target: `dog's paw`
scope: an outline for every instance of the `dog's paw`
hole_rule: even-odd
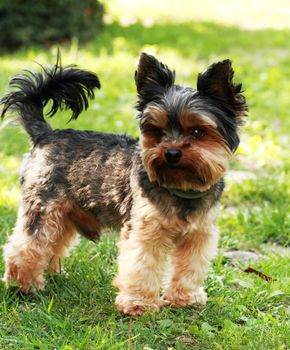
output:
[[[205,305],[207,301],[207,294],[202,287],[199,287],[197,290],[191,293],[190,294],[190,301],[191,305],[198,304]]]
[[[116,302],[115,303],[118,311],[124,314],[132,316],[137,316],[142,314],[146,311],[149,310],[158,311],[160,310],[161,302],[160,300],[147,300],[141,297],[123,294],[119,294],[116,298]]]
[[[7,287],[18,286],[21,292],[25,293],[34,292],[37,290],[44,290],[45,286],[45,281],[43,275],[34,273],[35,271],[29,270],[31,269],[24,268],[18,265],[15,262],[11,261],[7,263],[6,270],[3,280]]]
[[[205,305],[207,301],[207,295],[203,288],[199,286],[196,290],[186,294],[180,291],[172,290],[167,290],[162,297],[163,305],[169,305],[172,307],[183,307],[189,305],[193,305],[198,304]]]

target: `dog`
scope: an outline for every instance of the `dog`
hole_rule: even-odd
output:
[[[16,225],[13,233],[4,247],[4,257],[6,264],[4,280],[8,286],[16,282],[23,293],[35,290],[43,290],[45,286],[44,270],[60,271],[60,258],[65,255],[78,233],[95,242],[105,226],[120,229],[118,272],[113,283],[117,289],[116,306],[120,312],[129,315],[138,315],[147,310],[157,310],[166,305],[174,307],[206,303],[207,295],[201,286],[211,261],[216,254],[219,234],[216,224],[219,200],[225,187],[223,178],[229,161],[239,145],[238,131],[247,114],[247,105],[239,84],[233,84],[234,71],[229,59],[212,64],[205,72],[198,75],[197,89],[175,85],[175,73],[151,55],[142,52],[135,75],[138,98],[136,105],[141,134],[139,140],[126,135],[68,129],[62,130],[53,130],[44,118],[44,107],[52,100],[48,116],[54,115],[58,109],[72,109],[71,119],[76,119],[81,112],[88,107],[88,100],[94,98],[94,90],[101,87],[97,75],[74,66],[62,67],[59,58],[54,66],[39,72],[28,72],[15,76],[9,83],[15,89],[2,98],[2,118],[9,112],[16,114],[32,140],[32,148],[22,167],[20,182],[23,194]]]

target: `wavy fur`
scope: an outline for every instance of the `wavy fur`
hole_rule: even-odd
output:
[[[97,76],[93,73],[79,69],[73,66],[62,67],[59,53],[58,53],[57,62],[52,68],[42,68],[43,72],[33,72],[26,69],[25,73],[19,74],[12,78],[9,84],[15,91],[8,93],[1,99],[0,103],[3,107],[1,118],[3,119],[7,112],[15,112],[20,114],[20,120],[34,142],[39,135],[51,130],[51,128],[44,119],[43,109],[51,99],[52,104],[47,114],[48,117],[52,117],[58,110],[71,109],[72,113],[70,120],[76,119],[83,110],[88,108],[88,99],[94,99],[94,88],[100,88],[100,82]]]

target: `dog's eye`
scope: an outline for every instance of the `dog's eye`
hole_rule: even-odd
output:
[[[154,128],[153,126],[153,131],[157,134],[161,136],[165,135],[164,134],[164,130],[160,128],[155,126]]]
[[[154,125],[150,124],[146,124],[143,129],[143,131],[149,133],[154,134],[159,137],[163,136],[164,134],[164,133],[163,129],[160,128]]]
[[[204,135],[204,131],[202,129],[198,128],[192,128],[190,131],[191,136],[192,136],[197,139],[199,139]]]

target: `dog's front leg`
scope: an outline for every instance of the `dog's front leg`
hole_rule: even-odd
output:
[[[211,228],[211,230],[207,231],[202,230],[193,232],[192,234],[179,245],[176,248],[172,253],[170,257],[170,272],[165,284],[163,297],[164,303],[173,307],[179,307],[196,304],[205,304],[207,300],[207,294],[201,286],[201,284],[204,279],[211,260],[215,255],[217,250],[218,234],[218,230],[215,228]]]
[[[136,233],[129,236],[123,235],[119,243],[118,274],[114,280],[114,284],[119,290],[116,300],[117,309],[124,314],[133,315],[137,315],[141,314],[148,309],[153,309],[158,311],[161,305],[160,295],[161,277],[163,271],[165,250],[160,240],[156,240],[144,239],[141,234]]]

